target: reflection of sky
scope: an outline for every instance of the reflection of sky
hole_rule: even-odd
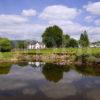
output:
[[[63,80],[63,81],[67,81],[67,83],[71,83],[76,80],[78,80],[82,78],[82,75],[75,71],[76,70],[71,70],[67,73],[64,73]]]
[[[99,97],[100,93],[100,78],[92,77],[84,77],[80,74],[74,70],[70,70],[69,72],[64,72],[63,77],[60,81],[56,83],[47,81],[41,71],[41,68],[39,67],[35,68],[30,65],[24,66],[26,67],[21,67],[17,65],[13,65],[10,70],[9,74],[5,75],[0,75],[0,92],[3,91],[7,91],[20,89],[22,94],[25,95],[34,95],[40,91],[48,97],[54,99],[60,99],[65,98],[69,96],[75,96],[79,94],[84,94],[88,97],[86,98],[91,98],[91,96],[93,100],[100,100],[96,98]]]
[[[40,88],[43,93],[48,97],[50,98],[57,99],[63,98],[69,96],[75,95],[76,93],[76,89],[72,84],[68,84],[67,82],[67,84],[65,83],[59,82],[61,83],[57,82],[59,83],[54,84],[56,83],[49,83],[41,87]]]
[[[100,100],[100,88],[98,89],[94,89],[90,91],[87,93],[87,97],[88,97],[92,100]]]
[[[31,82],[34,82],[39,80],[44,79],[44,77],[41,72],[37,71],[39,72],[35,72],[33,67],[29,66],[23,67],[21,67],[17,65],[13,65],[9,73],[10,74],[5,75],[1,76],[3,75],[0,75],[0,91],[2,91],[15,90],[23,88],[22,93],[25,94],[35,94],[37,90],[36,91],[35,85],[36,87],[36,83],[33,83],[32,86],[34,86],[30,88],[31,84]]]
[[[76,95],[77,91],[76,87],[72,84],[73,81],[81,79],[81,77],[82,75],[73,70],[68,71],[70,72],[64,73],[63,79],[62,79],[57,83],[56,84],[51,82],[50,82],[42,87],[41,86],[41,91],[44,92],[45,95],[51,98],[57,99],[60,98],[64,98],[64,97]]]

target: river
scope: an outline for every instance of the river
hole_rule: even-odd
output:
[[[65,65],[57,65],[52,63],[38,62],[23,62],[25,63],[10,64],[12,63],[1,64],[0,67],[0,100],[100,100],[100,67],[96,66],[91,67],[87,66],[79,66],[69,65],[71,66]]]

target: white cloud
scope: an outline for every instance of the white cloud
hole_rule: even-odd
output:
[[[39,18],[40,17],[47,20],[47,24],[42,24],[41,22],[37,24],[30,20],[30,18],[28,17],[23,16],[22,14],[18,15],[0,15],[0,36],[9,37],[7,38],[16,39],[32,39],[32,38],[36,40],[40,40],[42,34],[46,28],[47,27],[51,25],[59,25],[57,26],[61,27],[65,34],[68,34],[77,39],[79,38],[81,32],[84,32],[82,31],[87,30],[90,38],[96,40],[100,40],[100,27],[98,26],[91,26],[93,25],[88,26],[84,25],[84,26],[74,20],[75,17],[79,14],[79,10],[78,10],[74,8],[69,8],[65,6],[57,5],[53,6],[50,6],[44,9],[44,11],[40,14]],[[88,16],[84,19],[89,20],[93,21],[92,20],[93,16]],[[95,20],[94,24],[99,25],[100,21],[99,20]],[[41,21],[43,21],[42,18]],[[53,10],[54,9],[56,10]]]
[[[99,26],[100,26],[100,19],[96,20],[95,19],[95,24]]]
[[[2,36],[6,36],[4,35],[7,34],[7,37],[15,39],[19,39],[17,38],[22,39],[32,39],[32,38],[36,39],[40,39],[41,36],[46,26],[45,25],[37,24],[25,23],[27,24],[23,23],[21,24],[17,24],[13,25],[15,24],[9,25],[4,26],[0,25],[0,32]]]
[[[4,23],[5,25],[11,23],[21,23],[29,21],[28,20],[28,19],[19,15],[6,15],[2,14],[1,16],[0,14],[0,24]]]
[[[91,35],[95,34],[96,36],[96,34],[100,35],[100,27],[95,27],[91,26],[93,27],[89,27],[89,31],[88,29],[89,33],[91,33]]]
[[[85,19],[86,23],[87,21],[88,23],[93,21],[94,20],[93,16],[86,16]]]
[[[46,7],[40,15],[39,17],[43,19],[50,20],[60,20],[73,19],[78,15],[80,11],[75,8],[70,8],[66,6],[60,5],[52,5],[54,6],[50,6]]]
[[[87,28],[83,26],[78,23],[68,20],[67,21],[63,20],[58,20],[60,21],[53,20],[55,21],[49,21],[49,25],[57,25],[63,29],[64,33],[68,33],[72,34],[70,33],[74,34],[78,34]]]
[[[2,37],[6,37],[14,39],[25,39],[29,38],[27,39],[32,38],[37,39],[39,40],[46,26],[42,24],[37,24],[33,23],[26,17],[19,15],[0,15],[0,36]]]
[[[100,27],[94,26],[88,26],[88,29],[87,29],[90,40],[91,41],[100,41]]]
[[[29,10],[23,10],[22,13],[23,16],[36,16],[37,13],[36,10],[32,9],[27,9]]]
[[[70,21],[71,20],[67,21],[69,20],[65,21],[60,20],[62,21],[58,20],[60,21],[53,20],[55,21],[49,21],[49,25],[57,25],[62,28],[65,34],[68,34],[72,37],[76,39],[79,39],[81,33],[85,30],[87,30],[90,40],[91,41],[93,41],[100,40],[100,27],[94,26],[90,25],[92,26],[84,26],[76,22]]]
[[[100,15],[100,2],[95,2],[93,3],[89,3],[89,4],[84,6],[85,9],[92,14],[99,15]]]
[[[3,37],[7,37],[13,39],[25,39],[29,38],[27,39],[32,38],[37,39],[39,40],[41,36],[42,32],[43,34],[44,29],[46,26],[41,24],[37,24],[30,21],[29,18],[21,15],[15,15],[7,14],[4,14],[0,15],[0,36]]]

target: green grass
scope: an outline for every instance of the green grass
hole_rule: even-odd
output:
[[[11,59],[14,55],[14,53],[10,52],[5,52],[1,53],[0,51],[0,60],[7,60]]]
[[[16,58],[17,54],[20,55],[27,54],[25,55],[31,54],[32,55],[36,54],[49,55],[59,53],[65,53],[69,55],[78,55],[87,54],[92,55],[98,57],[100,57],[100,48],[82,48],[84,49],[80,48],[58,48],[52,49],[54,48],[50,48],[48,49],[34,50],[23,50],[12,52],[3,52],[5,53],[0,52],[0,61],[5,60],[9,60],[15,58]]]
[[[77,49],[78,48],[56,48],[52,49],[54,48],[48,48],[50,49],[46,49],[36,50],[29,50],[19,51],[19,53],[24,53],[29,54],[27,53],[32,54],[38,53],[37,54],[39,53],[42,54],[46,54],[59,53],[76,53]]]
[[[29,50],[19,51],[19,53],[32,54],[47,54],[60,53],[73,54],[81,54],[79,55],[84,54],[96,55],[100,55],[100,48],[58,48],[54,49],[51,48],[49,49],[34,50]]]

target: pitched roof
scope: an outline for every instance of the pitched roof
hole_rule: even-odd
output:
[[[33,41],[28,41],[28,44],[35,45],[37,43],[41,45],[44,45],[44,43],[32,40]]]

